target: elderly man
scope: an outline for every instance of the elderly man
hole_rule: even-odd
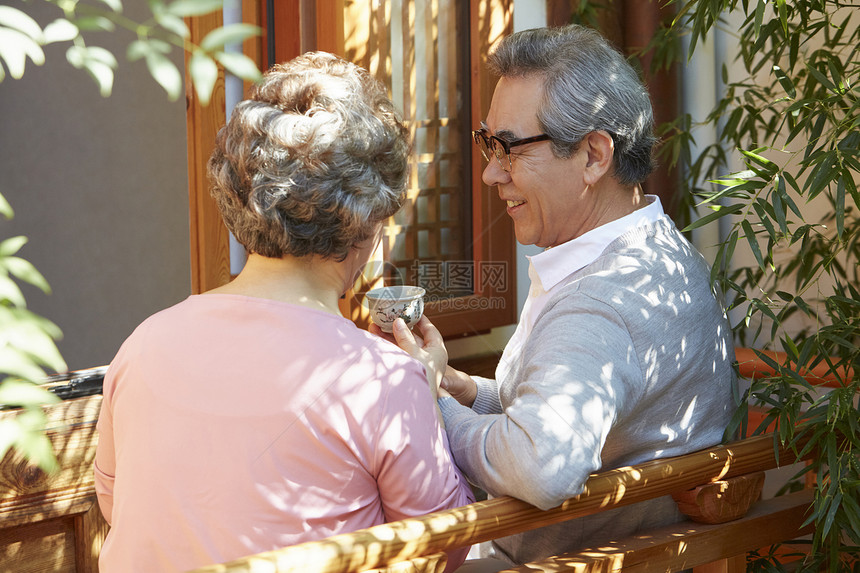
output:
[[[733,352],[730,329],[711,284],[708,265],[664,213],[658,197],[645,195],[639,185],[652,170],[653,122],[649,96],[625,58],[596,33],[580,26],[524,31],[505,38],[488,60],[499,77],[488,116],[473,135],[488,161],[482,180],[497,189],[514,223],[517,241],[547,249],[530,259],[531,288],[515,333],[506,347],[493,380],[471,377],[447,366],[439,391],[439,403],[455,460],[470,480],[493,496],[512,495],[546,510],[581,492],[589,473],[690,452],[720,442],[732,412]],[[520,563],[612,540],[680,518],[674,503],[667,497],[496,540],[489,554],[508,563]],[[394,332],[398,344],[436,371],[448,359],[441,338],[429,321],[423,320],[417,341],[399,321]]]

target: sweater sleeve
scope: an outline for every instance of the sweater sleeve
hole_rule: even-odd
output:
[[[546,308],[526,345],[521,368],[502,390],[503,413],[481,415],[448,399],[439,401],[455,461],[472,481],[492,495],[510,495],[547,510],[580,493],[588,475],[601,467],[601,449],[617,415],[642,387],[642,376],[631,338],[621,317],[610,306],[581,295],[571,295]]]
[[[478,376],[472,376],[477,388],[477,394],[474,402],[471,408],[477,413],[482,414],[501,413],[503,410],[499,398],[498,386],[495,380],[490,379]]]

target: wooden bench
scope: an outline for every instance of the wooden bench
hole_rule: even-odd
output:
[[[108,529],[96,502],[92,467],[97,441],[96,425],[102,400],[101,394],[66,400],[45,408],[48,418],[46,429],[59,461],[59,470],[49,475],[22,459],[20,455],[9,452],[0,463],[0,570],[18,573],[55,572],[96,573],[98,556]],[[0,412],[0,421],[21,414],[16,411]]]
[[[388,524],[199,569],[200,572],[369,572],[442,571],[446,551],[660,496],[687,491],[698,486],[728,480],[777,467],[776,451],[783,466],[795,461],[790,453],[774,448],[772,436],[764,435],[674,458],[595,474],[588,481],[584,493],[547,512],[507,496],[417,518]],[[63,572],[97,572],[97,558],[108,529],[101,515],[95,497],[92,468],[97,438],[95,427],[102,399],[100,393],[74,398],[75,388],[66,396],[68,384],[57,389],[57,393],[71,399],[45,408],[48,415],[47,431],[57,454],[61,469],[49,477],[14,454],[7,454],[0,466],[0,570],[21,573],[42,571]],[[812,498],[809,490],[770,500],[757,502],[745,516],[725,523],[707,524],[687,521],[576,554],[555,556],[511,571],[667,571],[695,567],[703,573],[744,571],[744,553],[799,536],[807,531],[800,528]],[[14,411],[0,412],[0,419],[19,414]],[[85,387],[85,394],[99,390]]]
[[[466,546],[657,497],[778,467],[775,452],[784,463],[793,459],[787,450],[775,448],[772,435],[764,435],[677,457],[599,473],[589,478],[584,493],[549,511],[542,511],[524,502],[508,497],[497,498],[417,518],[387,524],[198,569],[195,573],[250,572],[357,573],[371,571],[441,571],[444,567],[444,551]],[[709,525],[687,521],[576,554],[556,556],[540,562],[523,565],[509,571],[583,571],[672,571],[707,565],[702,571],[744,571],[746,552],[796,537],[808,531],[801,527],[812,498],[812,491],[805,490],[791,495],[755,503],[750,512],[738,520]]]

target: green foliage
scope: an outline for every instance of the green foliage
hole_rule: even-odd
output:
[[[69,44],[65,56],[71,65],[88,73],[96,83],[102,96],[110,96],[118,62],[113,53],[102,47],[89,44],[84,37],[85,33],[124,30],[132,37],[126,51],[126,58],[132,62],[143,60],[150,74],[173,101],[183,94],[184,85],[181,72],[169,57],[176,48],[191,54],[188,70],[197,95],[204,106],[208,104],[218,76],[218,63],[228,72],[245,80],[256,81],[261,75],[253,61],[243,54],[226,51],[228,45],[239,44],[246,39],[259,34],[260,28],[246,24],[234,24],[214,29],[197,46],[189,41],[190,31],[184,19],[222,9],[222,0],[177,0],[167,3],[162,0],[149,0],[148,5],[152,16],[143,22],[136,22],[124,16],[121,0],[106,0],[87,2],[80,0],[41,0],[57,6],[57,18],[43,28],[25,12],[26,5],[20,1],[21,7],[0,6],[0,63],[5,63],[9,76],[17,80],[23,76],[27,59],[37,66],[45,62],[43,46],[54,43]],[[6,77],[5,69],[0,65],[0,83]]]
[[[37,0],[57,6],[57,18],[43,28],[26,12],[27,2],[18,2],[18,7],[0,5],[0,83],[8,75],[15,80],[23,77],[27,59],[37,66],[45,62],[44,46],[54,43],[69,43],[65,56],[72,66],[86,71],[96,83],[102,96],[111,95],[117,60],[106,48],[88,44],[84,33],[124,30],[133,36],[125,53],[129,61],[143,60],[151,76],[165,91],[171,100],[176,100],[184,90],[182,75],[169,57],[175,48],[191,54],[188,67],[195,90],[202,104],[208,104],[219,73],[218,63],[228,72],[245,80],[257,80],[261,74],[254,63],[243,54],[226,51],[228,46],[260,33],[257,27],[244,24],[230,25],[212,30],[197,46],[189,41],[190,31],[184,19],[222,9],[222,0],[175,0],[169,4],[159,0],[148,0],[152,17],[144,22],[134,22],[123,15],[121,0],[102,0],[89,3],[79,0]],[[18,253],[27,241],[26,237],[19,236],[0,241],[0,408],[15,407],[21,409],[16,416],[0,418],[0,459],[12,448],[47,471],[53,470],[57,463],[50,442],[44,432],[46,418],[41,406],[59,401],[57,396],[37,384],[46,378],[46,370],[65,371],[67,367],[55,344],[62,334],[54,323],[28,310],[24,296],[16,281],[28,283],[49,294],[50,288],[42,275]],[[0,215],[11,220],[14,210],[0,193]]]
[[[46,418],[41,405],[60,401],[55,395],[36,384],[45,377],[45,368],[62,371],[66,366],[54,342],[61,337],[59,327],[27,309],[24,297],[15,279],[35,286],[47,293],[51,291],[43,276],[26,260],[18,256],[19,251],[28,240],[20,236],[0,241],[0,329],[0,405],[21,407],[23,411],[15,417],[0,419],[0,460],[10,448],[14,448],[48,472],[57,466],[50,442],[43,431]],[[14,212],[0,194],[0,210],[6,218],[11,218]]]
[[[687,35],[690,55],[717,26],[726,27],[724,14],[741,14],[744,23],[736,33],[739,50],[736,70],[722,69],[726,92],[707,118],[683,117],[660,130],[664,138],[663,159],[684,169],[684,193],[699,206],[712,211],[686,227],[692,229],[726,219],[730,227],[718,249],[712,275],[728,297],[739,344],[786,352],[787,360],[780,364],[761,352],[758,356],[776,370],[777,376],[753,382],[735,419],[740,426],[750,405],[765,408],[768,420],[754,432],[764,432],[767,423],[777,422],[776,439],[796,447],[798,454],[814,452],[811,464],[800,473],[812,472],[816,479],[816,494],[809,520],[817,525],[802,571],[846,571],[851,554],[856,558],[860,539],[860,413],[858,409],[859,376],[849,377],[847,368],[860,373],[860,194],[857,189],[860,160],[860,114],[858,108],[860,72],[860,34],[854,10],[835,0],[764,1],[690,0],[679,4],[676,19],[654,38],[655,67],[670,65],[674,50],[665,47]],[[822,364],[840,386],[827,392],[810,384],[802,374]],[[702,124],[718,129],[719,142],[696,152],[694,134]],[[733,150],[745,168],[728,174],[726,150]],[[749,570],[780,570],[764,556]],[[812,206],[826,213],[823,217],[809,215]]]

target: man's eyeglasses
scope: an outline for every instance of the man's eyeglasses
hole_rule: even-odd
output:
[[[510,153],[511,148],[522,145],[552,139],[549,135],[543,134],[535,136],[507,141],[496,136],[488,135],[487,128],[483,127],[481,129],[472,131],[472,135],[475,143],[479,146],[484,157],[487,161],[491,161],[494,156],[504,171],[510,172],[512,168]]]

